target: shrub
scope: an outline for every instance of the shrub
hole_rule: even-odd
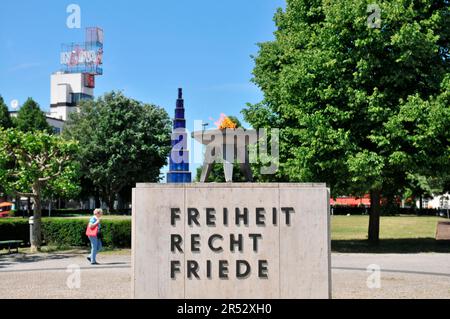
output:
[[[101,226],[103,237],[103,241],[102,239],[104,245],[110,247],[127,248],[131,248],[131,220],[123,219],[125,220],[103,220]]]
[[[13,240],[21,240],[25,243],[29,243],[29,225],[27,219],[7,218],[0,218],[0,241]]]
[[[93,210],[85,209],[52,209],[51,212],[47,209],[42,209],[42,217],[70,217],[89,216],[93,214]],[[10,217],[20,217],[27,216],[27,211],[12,211]],[[122,209],[121,211],[113,213],[116,215],[120,215],[127,216],[125,215],[131,216],[131,209]]]
[[[47,245],[58,246],[86,246],[89,242],[89,241],[85,234],[87,219],[78,219],[48,218],[44,218],[42,225],[42,232],[43,240]]]
[[[42,223],[42,236],[44,244],[60,247],[66,247],[70,246],[74,247],[89,246],[89,240],[85,234],[88,218],[43,218]],[[103,242],[104,246],[112,248],[131,248],[131,219],[103,219],[101,225],[103,236]],[[0,240],[23,240],[27,245],[29,242],[29,227],[27,219],[11,218],[13,219],[0,219]]]

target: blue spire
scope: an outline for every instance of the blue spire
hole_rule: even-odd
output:
[[[184,103],[181,87],[178,90],[178,98],[176,102],[175,117],[173,121],[172,148],[170,158],[170,166],[169,171],[167,174],[167,183],[191,183],[192,178],[191,173],[189,170],[189,152],[187,148],[187,136]]]

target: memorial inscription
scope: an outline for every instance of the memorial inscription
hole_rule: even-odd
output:
[[[244,249],[244,241],[251,240],[252,253],[258,253],[258,247],[263,238],[262,233],[249,233],[245,236],[241,233],[237,234],[231,233],[225,238],[222,234],[216,233],[207,236],[207,238],[203,238],[199,233],[192,233],[188,239],[189,243],[187,246],[192,253],[201,253],[204,249],[208,249],[213,253],[223,254],[225,249],[230,253],[247,253]],[[236,207],[232,216],[233,220],[233,224],[239,227],[250,227],[250,209],[245,207],[243,208]],[[236,260],[234,270],[235,278],[240,279],[248,279],[252,273],[252,265],[246,260]],[[199,209],[191,207],[187,209],[187,226],[202,227],[201,221],[202,217]],[[201,279],[199,274],[200,264],[195,260],[186,260],[186,277],[189,279],[194,278]],[[172,253],[184,253],[182,246],[184,242],[183,236],[179,233],[171,234],[170,246]],[[217,227],[216,208],[208,207],[204,209],[204,225],[208,227]],[[228,260],[218,260],[217,265],[217,277],[221,279],[229,279],[229,267],[230,265]],[[255,207],[253,224],[256,226],[266,226],[266,209],[261,207]],[[261,279],[268,279],[268,260],[257,260],[257,277]],[[181,262],[178,260],[170,260],[170,275],[171,279],[177,279],[176,275],[181,272]],[[181,208],[171,208],[170,212],[171,226],[176,226],[177,222],[181,222]],[[291,214],[295,213],[294,207],[282,207],[281,211],[284,216],[283,220],[288,227],[291,223]],[[222,226],[226,227],[229,226],[230,212],[229,208],[222,208]],[[208,259],[206,262],[206,279],[213,279],[213,261]],[[274,206],[271,210],[271,222],[272,226],[278,226],[278,209]]]
[[[238,184],[140,184],[133,190],[133,236],[132,240],[133,294],[134,298],[173,298],[177,299],[206,298],[330,298],[331,287],[329,208],[329,190],[322,184],[261,184],[244,183]]]

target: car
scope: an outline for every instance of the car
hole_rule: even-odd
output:
[[[12,209],[13,203],[7,202],[2,202],[4,203],[0,203],[0,218],[8,217]]]

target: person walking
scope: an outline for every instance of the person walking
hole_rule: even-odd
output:
[[[90,240],[91,246],[91,253],[89,257],[87,257],[88,261],[93,265],[98,265],[96,258],[98,252],[102,249],[101,232],[101,219],[103,212],[101,209],[94,209],[94,216],[91,218],[87,227],[86,234]]]

